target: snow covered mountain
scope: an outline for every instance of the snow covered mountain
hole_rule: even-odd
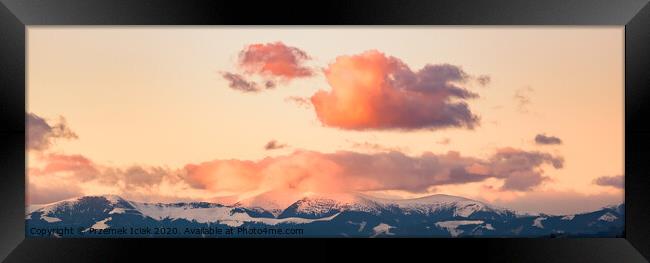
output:
[[[149,203],[133,202],[114,195],[80,197],[28,209],[26,217],[26,236],[148,237],[291,237],[302,236],[325,237],[341,236],[358,237],[394,236],[411,237],[532,237],[578,236],[621,236],[623,231],[624,205],[608,207],[590,213],[557,216],[520,214],[510,210],[498,208],[470,199],[446,195],[434,195],[410,200],[392,200],[376,198],[358,194],[340,194],[336,195],[312,195],[301,198],[282,209],[278,207],[278,202],[255,199],[249,202],[242,202],[229,205],[201,202],[179,203]],[[262,229],[252,236],[246,231],[240,231],[241,235],[215,234],[216,229],[224,230],[229,228],[244,229]],[[298,232],[288,229],[300,229],[299,235],[278,235],[277,230]],[[73,233],[55,231],[66,227],[73,229]],[[143,233],[142,228],[151,231]],[[140,229],[134,233],[131,229]]]

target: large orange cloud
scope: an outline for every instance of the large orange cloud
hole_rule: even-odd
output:
[[[321,90],[312,96],[311,100],[320,121],[327,126],[356,130],[375,129],[398,129],[402,130],[419,129],[435,129],[453,127],[473,128],[480,120],[470,109],[465,100],[479,96],[459,85],[471,78],[463,70],[456,66],[447,64],[427,65],[415,73],[407,65],[397,58],[388,56],[378,51],[373,50],[357,55],[339,57],[323,71],[332,90],[328,91]]]

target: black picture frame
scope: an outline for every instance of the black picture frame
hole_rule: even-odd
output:
[[[266,253],[273,254],[290,248],[308,252],[320,248],[359,255],[358,245],[364,245],[362,256],[403,251],[417,251],[412,256],[456,254],[485,261],[510,262],[646,262],[650,255],[650,199],[645,190],[650,188],[650,178],[647,171],[650,152],[650,109],[647,105],[650,99],[650,6],[646,0],[611,1],[603,0],[551,0],[547,1],[499,0],[426,1],[408,0],[303,1],[299,2],[257,1],[103,0],[0,0],[0,129],[0,252],[0,258],[8,262],[98,262],[129,261],[129,255],[143,250],[170,251],[182,249],[193,249],[185,256],[195,256],[214,251],[215,246],[233,253],[248,253],[242,247],[256,247],[255,254]],[[34,239],[25,237],[25,142],[26,66],[25,59],[26,27],[32,25],[616,25],[625,26],[625,187],[626,221],[624,238],[536,239],[505,238],[495,239],[409,239],[357,240],[337,239],[263,240],[91,239]],[[165,257],[165,253],[148,255],[152,257]]]

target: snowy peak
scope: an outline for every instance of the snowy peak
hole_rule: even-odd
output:
[[[428,215],[438,213],[449,213],[452,217],[468,218],[475,214],[490,213],[500,216],[515,216],[514,212],[505,209],[495,208],[481,202],[465,198],[441,194],[412,199],[391,199],[377,198],[362,194],[337,194],[335,195],[314,195],[300,199],[288,207],[278,216],[279,218],[295,216],[309,218],[316,218],[331,215],[339,212],[350,211],[365,212],[377,215],[383,214],[398,213]]]
[[[133,205],[131,203],[120,197],[115,195],[103,195],[99,196],[86,196],[74,198],[43,205],[39,208],[34,210],[29,214],[27,219],[33,219],[35,215],[41,219],[50,223],[64,221],[74,217],[86,217],[91,218],[100,217],[106,214],[124,213],[134,209]]]
[[[342,208],[346,205],[344,204],[332,199],[320,198],[304,198],[291,205],[296,207],[296,211],[304,213],[318,214],[327,213],[328,211],[344,209]]]
[[[349,205],[347,205],[354,197],[350,195],[344,195],[332,194],[328,195],[311,193],[306,193],[298,200],[293,202],[287,207],[283,211],[278,217],[280,218],[293,217],[315,218],[327,216],[337,213],[345,209]]]
[[[496,213],[502,215],[509,215],[515,213],[506,209],[496,208],[488,205],[481,202],[461,197],[441,194],[437,194],[424,197],[412,199],[407,199],[393,200],[369,197],[364,197],[383,206],[392,206],[410,212],[426,214],[436,213],[442,211],[451,211],[455,217],[469,217],[475,213],[480,212],[487,212]]]
[[[333,199],[318,197],[314,198],[306,197],[294,203],[283,211],[278,217],[279,218],[293,217],[312,218],[317,218],[324,217],[341,212],[349,207],[348,203],[338,201]]]
[[[63,212],[67,210],[73,209],[79,206],[91,206],[97,209],[102,208],[114,207],[127,208],[133,208],[129,202],[122,198],[116,195],[100,195],[96,196],[86,196],[73,198],[60,201],[48,204],[43,205],[39,208],[34,210],[33,212],[41,212],[45,214],[48,214],[56,212]]]
[[[276,217],[284,210],[298,200],[306,196],[304,194],[297,191],[291,191],[289,190],[285,191],[275,190],[273,191],[269,191],[246,198],[243,199],[237,202],[236,205],[249,209],[252,211],[267,211]]]
[[[618,218],[618,217],[609,212],[605,213],[605,214],[598,218],[598,220],[608,222],[613,222],[617,220]]]

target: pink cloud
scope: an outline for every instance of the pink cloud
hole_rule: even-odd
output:
[[[309,191],[322,191],[344,189],[344,185],[340,184],[340,167],[323,155],[315,152],[299,151],[290,155],[277,157],[269,157],[259,161],[221,160],[206,162],[196,165],[190,164],[185,167],[186,179],[191,186],[214,191],[232,191],[243,192],[259,190],[286,189]]]
[[[221,193],[239,194],[268,191],[333,192],[391,190],[400,190],[415,193],[424,193],[436,186],[464,184],[483,181],[492,178],[501,179],[504,183],[500,190],[525,192],[533,190],[547,179],[541,166],[547,165],[559,170],[563,165],[563,158],[544,153],[503,147],[487,158],[464,156],[454,150],[441,155],[427,152],[417,156],[412,156],[393,150],[371,153],[344,151],[329,153],[299,150],[287,155],[266,158],[255,161],[230,159],[226,160],[216,160],[195,164],[189,164],[179,169],[134,166],[119,168],[98,165],[81,155],[48,154],[37,157],[41,166],[28,168],[28,178],[34,176],[34,186],[28,191],[37,200],[48,199],[32,191],[50,191],[55,196],[77,195],[82,190],[66,191],[62,188],[52,189],[45,182],[66,182],[78,187],[78,183],[87,183],[96,187],[101,185],[130,196],[156,196],[175,195],[164,191],[169,188],[203,191],[214,194]]]
[[[189,164],[184,167],[186,173],[185,178],[190,185],[196,188],[217,190],[226,191],[249,191],[257,188],[258,183],[257,176],[257,172],[259,169],[259,164],[251,161],[231,160],[221,161],[206,162],[198,164]]]
[[[417,129],[437,129],[453,127],[472,128],[478,124],[479,119],[470,109],[466,101],[479,96],[459,85],[470,78],[463,70],[456,66],[447,64],[432,65],[430,64],[415,72],[398,58],[387,56],[379,51],[371,50],[358,55],[340,56],[324,70],[331,91],[320,90],[311,97],[317,116],[322,123],[327,126],[353,130],[384,129],[410,130]]]
[[[286,80],[290,80],[295,78],[308,77],[313,75],[313,71],[303,63],[311,59],[305,52],[295,47],[288,46],[281,42],[273,42],[275,43],[257,44],[252,44],[245,47],[239,54],[239,65],[247,74],[257,74],[270,77],[278,77]]]
[[[62,178],[67,178],[76,182],[82,182],[95,181],[107,185],[120,185],[127,189],[133,189],[139,187],[149,187],[160,183],[164,177],[170,178],[171,180],[178,181],[178,173],[169,169],[158,167],[152,167],[130,166],[124,169],[120,168],[101,166],[95,163],[85,156],[76,154],[72,155],[60,154],[44,154],[37,157],[38,161],[41,165],[38,167],[28,167],[28,176],[32,176],[44,178],[61,174],[67,176]]]
[[[81,155],[48,154],[40,157],[41,161],[45,163],[42,168],[32,168],[28,169],[30,175],[40,176],[63,172],[71,173],[79,180],[85,181],[96,178],[100,173],[96,165],[89,159]]]
[[[562,167],[563,159],[548,154],[511,149],[497,151],[489,160],[463,156],[456,152],[441,154],[425,153],[419,156],[409,156],[396,151],[369,154],[344,151],[332,153],[323,153],[308,151],[297,151],[289,155],[277,157],[268,157],[259,161],[217,160],[185,167],[187,181],[194,187],[216,191],[242,191],[287,189],[312,192],[345,191],[403,190],[413,192],[426,192],[431,186],[477,182],[492,178],[504,179],[503,190],[528,191],[541,184],[546,179],[540,166],[548,164],[558,169]]]

